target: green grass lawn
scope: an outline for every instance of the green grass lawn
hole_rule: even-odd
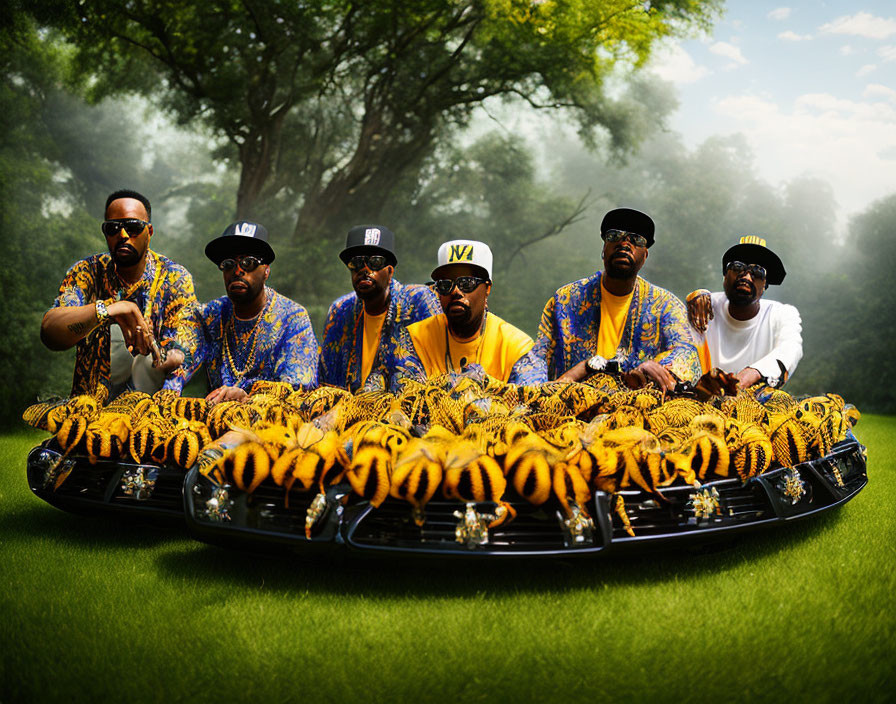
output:
[[[25,478],[25,455],[44,434],[25,430],[0,437],[0,650],[0,703],[27,701],[305,701],[599,702],[610,701],[890,701],[894,700],[896,560],[893,499],[896,495],[896,418],[864,415],[856,431],[869,450],[869,486],[839,511],[700,552],[686,551],[574,561],[485,564],[389,561],[312,562],[226,551],[192,541],[182,532],[70,515],[49,506],[29,493]]]

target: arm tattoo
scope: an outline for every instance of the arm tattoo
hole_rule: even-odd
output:
[[[75,334],[80,334],[89,331],[89,325],[84,322],[76,322],[67,326],[70,331]]]

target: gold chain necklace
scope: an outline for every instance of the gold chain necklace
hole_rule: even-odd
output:
[[[232,373],[240,382],[252,367],[256,359],[258,336],[258,326],[260,321],[265,315],[273,300],[273,296],[269,295],[266,290],[266,302],[264,307],[255,319],[250,335],[251,342],[251,346],[249,354],[243,369],[238,368],[229,344],[228,337],[228,331],[232,332],[235,343],[238,342],[237,337],[234,320],[236,316],[233,312],[227,324],[227,328],[224,332],[224,350],[227,363]]]

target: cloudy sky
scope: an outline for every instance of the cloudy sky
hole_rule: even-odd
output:
[[[782,3],[728,0],[724,17],[715,26],[711,35],[670,44],[657,53],[650,70],[677,85],[681,105],[669,126],[682,134],[688,146],[693,147],[712,135],[739,132],[746,136],[755,155],[757,171],[765,180],[776,185],[803,174],[821,177],[832,185],[840,210],[841,228],[850,215],[863,210],[875,199],[896,192],[896,3],[891,0],[837,0]]]

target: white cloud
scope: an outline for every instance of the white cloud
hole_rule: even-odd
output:
[[[865,76],[871,73],[876,70],[877,66],[874,64],[865,64],[856,72],[856,76],[860,78]]]
[[[791,107],[780,106],[767,97],[752,95],[733,95],[714,102],[713,110],[724,119],[732,131],[743,132],[755,155],[759,172],[772,182],[783,182],[803,174],[821,177],[832,185],[838,201],[847,213],[860,211],[871,201],[896,191],[896,175],[891,156],[896,150],[896,101],[885,86],[866,89],[867,96],[865,101],[844,100],[829,94],[808,94],[800,96]]]
[[[840,47],[839,52],[842,56],[848,56],[853,54],[854,50],[851,46],[847,44]]]
[[[811,35],[801,35],[794,32],[790,30],[787,30],[777,35],[778,38],[786,41],[792,41],[796,42],[813,39]]]
[[[877,50],[877,54],[886,62],[888,62],[896,60],[896,46],[889,45],[881,47]]]
[[[885,39],[896,34],[896,20],[890,18],[884,19],[873,15],[867,12],[860,12],[850,16],[842,16],[820,27],[819,31],[824,34],[841,34],[857,36],[872,39]]]
[[[743,56],[740,49],[732,44],[720,41],[713,44],[709,47],[709,51],[717,55],[731,59],[734,63],[725,68],[731,68],[739,65],[743,65],[748,63],[747,59]]]
[[[659,77],[679,85],[693,83],[710,73],[705,66],[697,64],[690,55],[678,43],[668,43],[661,46],[654,54],[650,63],[650,70]]]
[[[767,14],[767,18],[780,21],[789,18],[792,12],[791,8],[787,7],[780,7],[771,11]]]
[[[863,97],[872,99],[877,98],[882,98],[890,100],[896,100],[896,90],[887,86],[880,84],[868,84],[862,94]]]

